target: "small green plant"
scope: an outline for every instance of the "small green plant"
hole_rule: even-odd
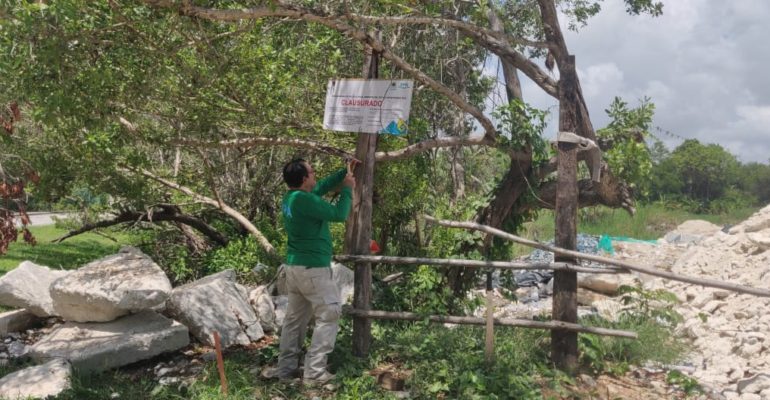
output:
[[[699,319],[704,323],[706,323],[708,320],[708,314],[707,314],[703,312],[699,312],[698,315]]]
[[[676,299],[672,293],[661,290],[649,291],[639,287],[622,286],[621,290],[623,302],[626,306],[613,322],[597,316],[584,317],[585,324],[632,331],[638,333],[638,339],[634,340],[630,339],[589,335],[579,335],[579,343],[582,363],[595,373],[606,372],[619,375],[626,372],[629,366],[647,361],[666,363],[675,362],[684,351],[684,344],[673,335],[673,331],[682,318],[672,307]]]
[[[694,378],[688,376],[677,370],[672,370],[667,373],[666,382],[670,385],[674,385],[680,388],[689,396],[700,393],[703,393],[702,387],[700,385]]]
[[[679,313],[674,310],[673,305],[679,301],[673,293],[661,289],[655,290],[646,290],[638,286],[633,286],[623,285],[618,289],[621,296],[621,301],[627,307],[622,311],[626,317],[642,319],[652,318],[662,323],[674,326],[682,321],[683,317]]]

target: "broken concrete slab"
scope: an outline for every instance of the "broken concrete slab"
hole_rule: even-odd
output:
[[[53,282],[50,288],[50,294],[57,314],[66,320],[78,322],[105,322],[133,312],[156,308],[163,305],[171,291],[171,284],[162,269],[149,257],[135,247],[124,247],[116,254],[92,262]]]
[[[88,372],[98,372],[144,360],[163,353],[176,350],[189,344],[188,330],[184,325],[151,311],[145,311],[105,323],[80,323],[68,322],[56,328],[31,347],[29,354],[33,360],[40,361],[57,358],[68,359],[77,370]]]
[[[204,344],[214,345],[213,335],[215,331],[219,333],[222,346],[226,347],[237,344],[245,345],[264,337],[264,332],[258,317],[249,303],[247,297],[237,285],[235,272],[231,270],[226,270],[173,289],[167,305],[167,312],[189,327],[191,333]]]
[[[6,335],[11,332],[19,332],[24,331],[40,323],[41,319],[27,310],[22,309],[20,310],[14,310],[3,313],[0,313],[0,335]]]
[[[16,308],[23,308],[40,317],[46,317],[56,315],[49,292],[49,287],[54,281],[67,275],[68,271],[57,270],[35,264],[29,261],[24,261],[16,268],[8,272],[0,278],[0,304]]]
[[[70,387],[70,378],[72,370],[70,363],[62,359],[54,359],[44,364],[23,369],[4,376],[0,381],[0,398],[10,400],[34,398],[46,398],[50,396],[56,396],[63,391]]]
[[[276,322],[275,307],[266,285],[262,285],[250,291],[248,296],[249,302],[260,320],[260,323],[264,331],[269,332],[273,332],[277,330]]]

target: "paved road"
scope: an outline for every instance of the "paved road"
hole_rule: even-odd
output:
[[[31,226],[36,226],[53,225],[55,222],[52,217],[63,218],[69,215],[68,213],[42,212],[31,212],[28,213],[31,222]],[[18,217],[16,223],[20,227],[20,221]]]

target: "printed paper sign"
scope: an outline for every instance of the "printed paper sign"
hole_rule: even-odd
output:
[[[323,128],[328,130],[354,132],[377,133],[400,135],[406,133],[407,123],[409,116],[413,87],[413,80],[379,80],[357,79],[341,79],[328,81]]]

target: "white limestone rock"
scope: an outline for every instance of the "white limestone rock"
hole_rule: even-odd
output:
[[[757,375],[741,380],[737,381],[737,386],[739,393],[743,394],[748,393],[752,393],[757,394],[765,390],[770,389],[770,375],[766,374],[757,374]]]
[[[10,400],[53,397],[70,387],[70,378],[72,370],[70,363],[62,359],[54,359],[44,364],[30,367],[9,374],[0,379],[0,398]]]
[[[248,297],[249,301],[258,317],[262,328],[267,332],[273,332],[277,330],[275,310],[275,306],[270,295],[269,294],[267,286],[263,285],[249,291]]]
[[[80,323],[68,322],[56,328],[31,347],[29,354],[33,360],[42,361],[57,358],[69,360],[78,371],[93,372],[100,372],[150,358],[163,353],[177,350],[189,344],[188,330],[184,325],[149,310],[104,323]]]
[[[57,270],[35,264],[29,261],[24,261],[19,266],[0,277],[0,304],[15,308],[23,308],[28,310],[36,316],[43,317],[58,315],[55,311],[49,291],[50,286],[54,281],[67,275],[67,271]]]
[[[167,311],[184,324],[189,327],[191,333],[201,342],[210,345],[214,345],[213,332],[219,333],[222,346],[245,345],[264,337],[264,332],[259,320],[248,300],[247,296],[235,281],[236,276],[234,270],[226,270],[173,289],[167,305]]]
[[[78,322],[102,322],[111,321],[130,313],[161,307],[168,298],[171,291],[171,285],[163,270],[149,257],[135,247],[124,247],[116,254],[92,262],[51,283],[50,292],[56,313],[66,320]]]

